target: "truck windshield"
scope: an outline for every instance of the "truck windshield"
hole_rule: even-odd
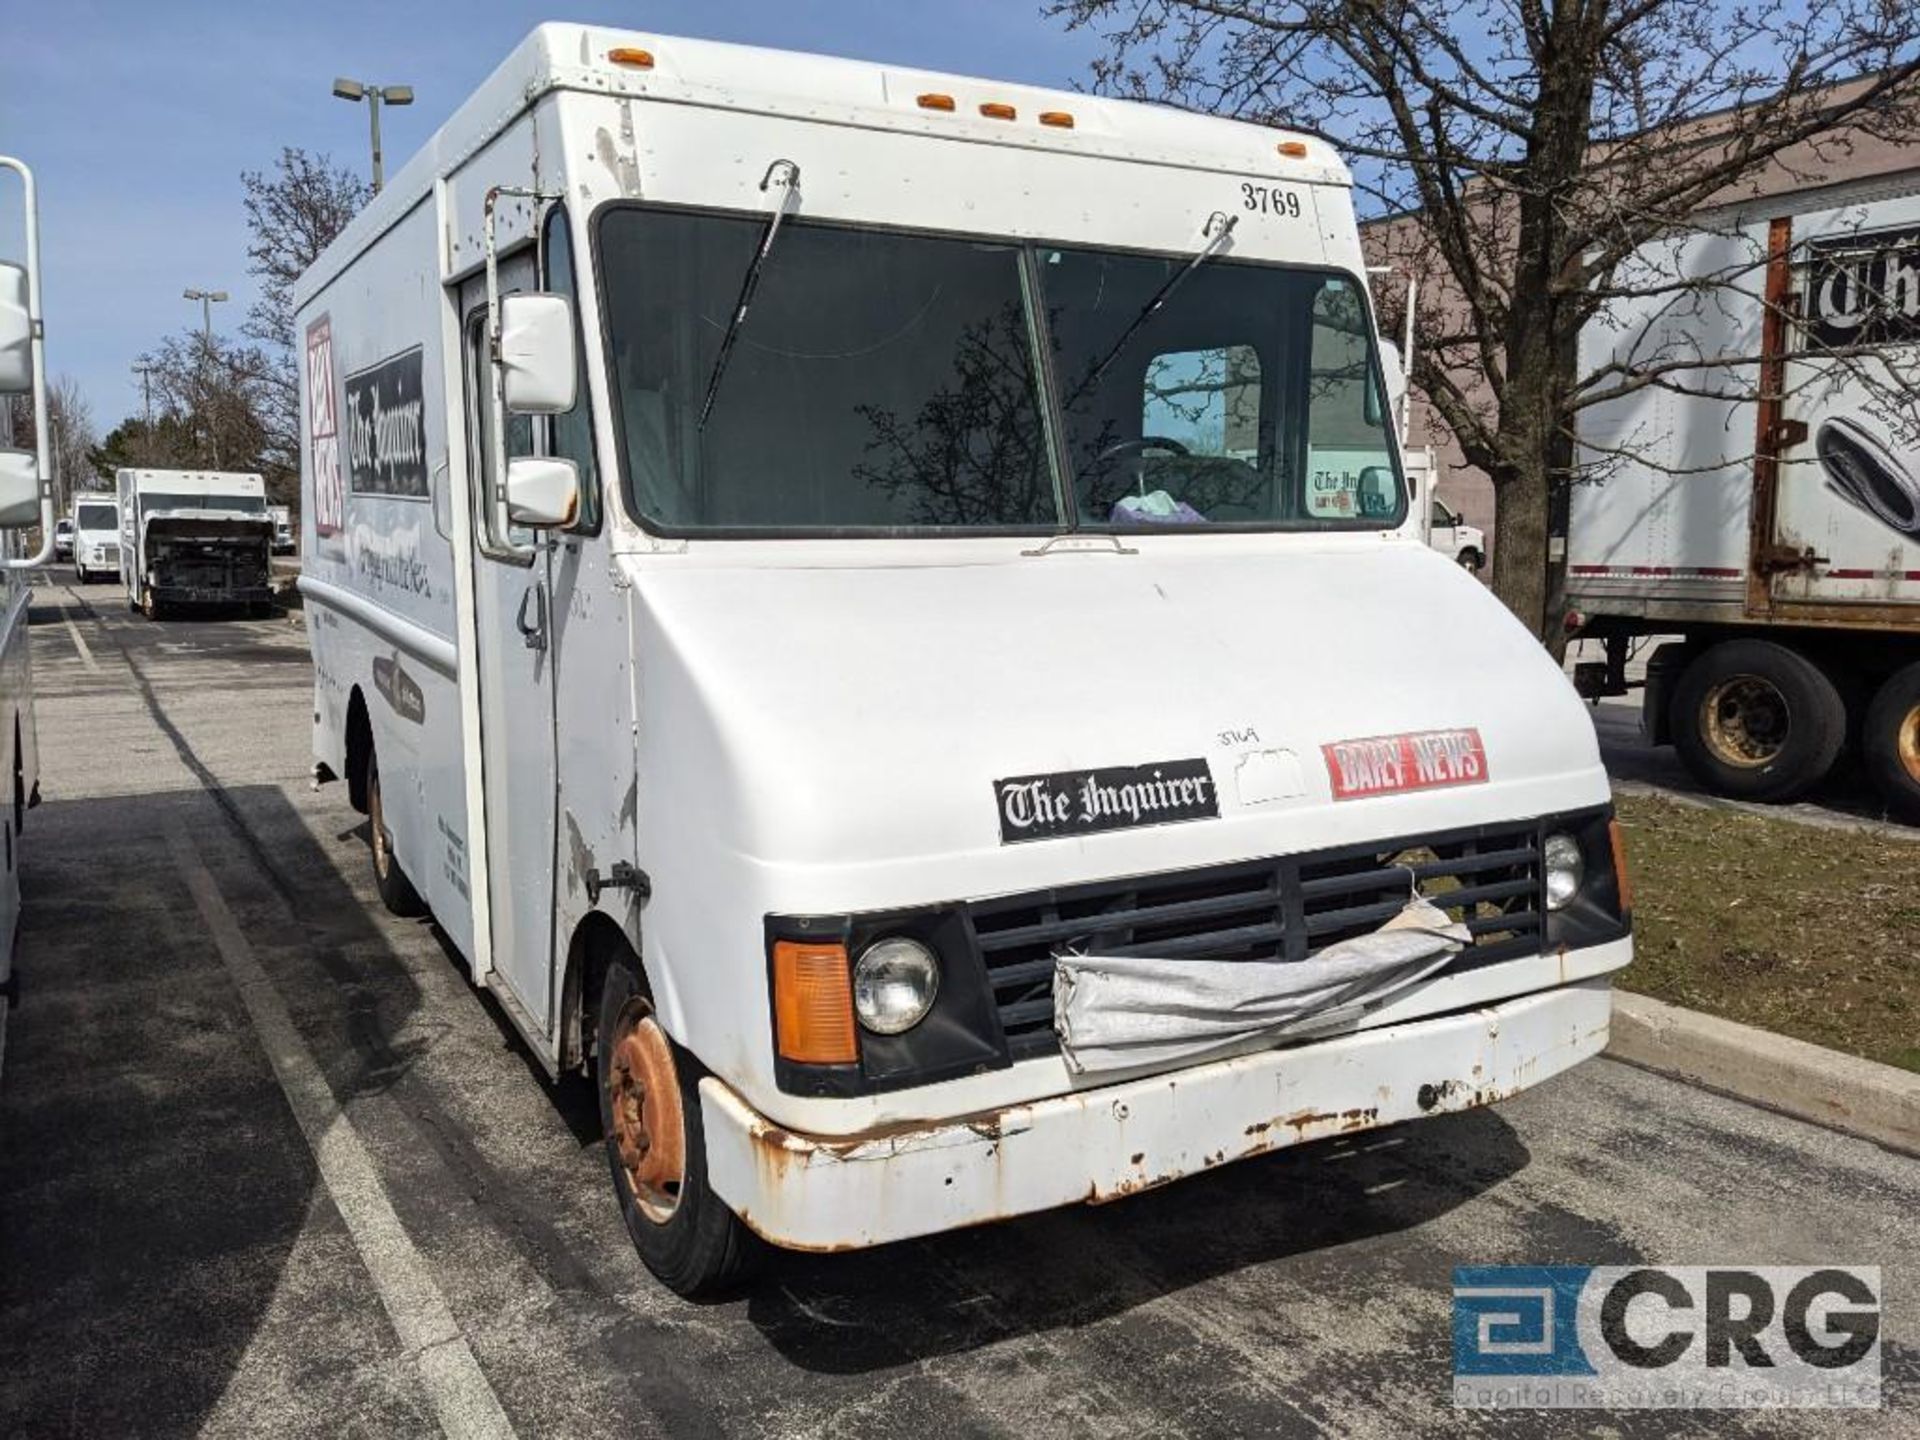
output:
[[[264,498],[259,496],[206,494],[189,494],[158,492],[140,492],[140,507],[143,515],[156,511],[185,510],[200,510],[263,514],[266,510]]]
[[[88,505],[77,508],[75,524],[80,531],[112,531],[118,529],[118,513],[115,507],[104,505]]]
[[[667,533],[887,533],[921,529],[1382,528],[1398,524],[1406,503],[1386,425],[1368,313],[1356,280],[1339,274],[1209,258],[1142,315],[1190,259],[859,229],[789,218],[766,265],[706,426],[699,425],[704,391],[767,220],[619,205],[602,212],[600,246],[612,374],[629,497],[638,516]]]

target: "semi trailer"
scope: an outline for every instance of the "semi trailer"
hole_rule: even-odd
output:
[[[1587,481],[1572,488],[1568,548],[1569,625],[1577,636],[1600,642],[1605,656],[1577,666],[1578,688],[1591,697],[1623,694],[1643,682],[1642,723],[1652,741],[1672,744],[1702,783],[1724,795],[1767,801],[1791,799],[1819,783],[1851,749],[1890,809],[1920,819],[1920,171],[1890,180],[1746,202],[1704,217],[1694,232],[1649,244],[1637,261],[1662,280],[1612,304],[1582,335],[1582,371],[1612,367],[1627,394],[1583,412],[1581,435]],[[1629,659],[1644,648],[1645,681],[1629,680]]]

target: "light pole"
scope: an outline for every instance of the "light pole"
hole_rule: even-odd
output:
[[[183,293],[184,299],[201,302],[203,309],[203,340],[207,350],[211,353],[211,303],[228,301],[229,294],[222,290],[210,291],[193,288],[187,288]]]
[[[352,102],[366,101],[369,107],[370,120],[372,189],[377,194],[383,186],[383,165],[380,126],[380,108],[382,103],[397,106],[411,105],[414,97],[410,86],[400,85],[380,86],[339,76],[334,82],[332,90],[333,96]]]

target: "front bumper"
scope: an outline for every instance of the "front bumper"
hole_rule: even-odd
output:
[[[712,1187],[756,1233],[778,1245],[810,1251],[860,1248],[1079,1202],[1099,1203],[1156,1186],[1197,1171],[1308,1140],[1497,1102],[1599,1053],[1607,1044],[1612,993],[1605,979],[1593,979],[1479,1008],[1263,1051],[945,1122],[896,1126],[844,1138],[798,1135],[758,1115],[729,1086],[709,1075],[699,1085]]]

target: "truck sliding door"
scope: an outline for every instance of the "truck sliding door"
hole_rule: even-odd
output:
[[[468,492],[473,504],[475,614],[488,873],[495,978],[523,1011],[522,1023],[539,1035],[551,1029],[553,1005],[552,956],[556,781],[550,537],[529,530],[501,533],[492,503],[492,443],[485,336],[484,281],[469,284],[462,293],[470,468]],[[532,256],[526,251],[500,265],[501,293],[534,288]],[[527,418],[508,416],[507,454],[533,453],[533,426]]]

